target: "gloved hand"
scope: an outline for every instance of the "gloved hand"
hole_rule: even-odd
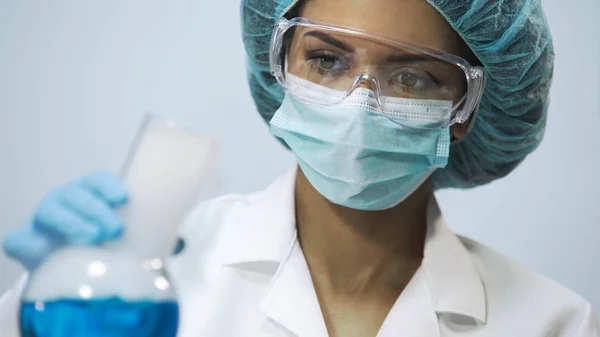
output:
[[[114,209],[127,203],[127,191],[123,183],[118,176],[107,172],[98,172],[88,176],[82,177],[47,194],[29,221],[16,231],[8,235],[3,242],[4,249],[7,255],[18,261],[30,271],[40,264],[55,250],[65,245],[97,245],[108,240],[113,240],[120,236],[124,226]]]

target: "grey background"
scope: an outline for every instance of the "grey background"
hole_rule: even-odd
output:
[[[27,218],[45,192],[62,183],[95,169],[118,170],[144,111],[158,112],[213,135],[222,141],[223,192],[248,192],[261,188],[293,164],[293,158],[270,135],[266,126],[256,113],[245,80],[243,48],[239,31],[238,1],[156,0],[56,0],[52,1],[0,0],[0,237],[20,226]],[[600,6],[598,0],[544,1],[555,39],[557,62],[549,122],[545,141],[539,150],[508,178],[476,190],[443,192],[438,195],[447,220],[455,230],[481,241],[572,288],[586,297],[600,311],[600,216],[598,212],[600,205],[600,111],[600,40],[597,22]],[[8,289],[22,271],[16,264],[0,255],[0,293]]]

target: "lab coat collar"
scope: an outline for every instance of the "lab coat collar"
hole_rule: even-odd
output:
[[[425,285],[431,297],[432,306],[437,314],[454,314],[474,318],[477,324],[484,324],[487,319],[485,290],[480,276],[467,250],[459,238],[446,226],[435,198],[432,196],[429,203],[427,218],[428,228],[425,245],[423,262],[421,268]],[[239,219],[241,223],[236,224],[230,247],[223,260],[224,265],[234,265],[259,262],[282,263],[296,242],[294,187],[297,169],[295,166],[264,190],[251,196],[250,205]]]
[[[233,241],[227,247],[231,247],[224,257],[223,264],[228,265],[257,262],[270,262],[281,263],[285,257],[296,238],[294,189],[297,167],[294,166],[265,189],[250,196],[249,205],[239,217],[240,223],[236,223],[229,238]]]
[[[468,251],[458,236],[449,229],[446,225],[435,197],[432,195],[429,202],[427,216],[428,228],[426,237],[422,267],[424,271],[427,287],[431,295],[434,306],[437,313],[451,313],[473,318],[480,324],[485,324],[487,320],[487,309],[485,289],[481,278]]]

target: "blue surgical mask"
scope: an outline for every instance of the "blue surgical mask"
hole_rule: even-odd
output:
[[[452,109],[452,101],[406,99],[381,97],[381,108],[375,99],[372,91],[365,88],[357,88],[341,103],[334,105],[321,104],[333,95],[341,95],[337,91],[306,81],[288,74],[290,80],[298,84],[293,91],[287,90],[283,103],[270,122],[272,133],[285,141],[295,155],[304,175],[316,190],[333,203],[358,210],[383,210],[399,204],[417,189],[436,169],[445,167],[448,161],[450,142],[450,130],[443,127],[449,120]]]

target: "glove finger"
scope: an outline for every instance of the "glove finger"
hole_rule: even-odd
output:
[[[66,208],[74,211],[81,217],[98,226],[103,239],[112,239],[117,237],[122,233],[123,227],[121,219],[115,211],[106,202],[91,191],[79,185],[76,185],[69,188],[66,193],[62,193],[57,200]]]
[[[8,256],[20,262],[27,270],[31,270],[35,268],[49,255],[62,245],[60,241],[54,240],[48,236],[37,233],[29,228],[24,228],[8,235],[3,242],[3,248],[7,256]]]
[[[108,172],[101,171],[92,174],[81,179],[81,184],[101,197],[106,202],[113,207],[124,205],[127,201],[128,197],[128,193],[125,185],[121,179],[115,174]]]
[[[36,231],[49,236],[55,240],[64,239],[69,243],[94,245],[98,243],[101,237],[100,228],[96,225],[88,221],[73,210],[62,205],[60,201],[53,198],[45,202],[39,207],[32,220],[32,228]]]

